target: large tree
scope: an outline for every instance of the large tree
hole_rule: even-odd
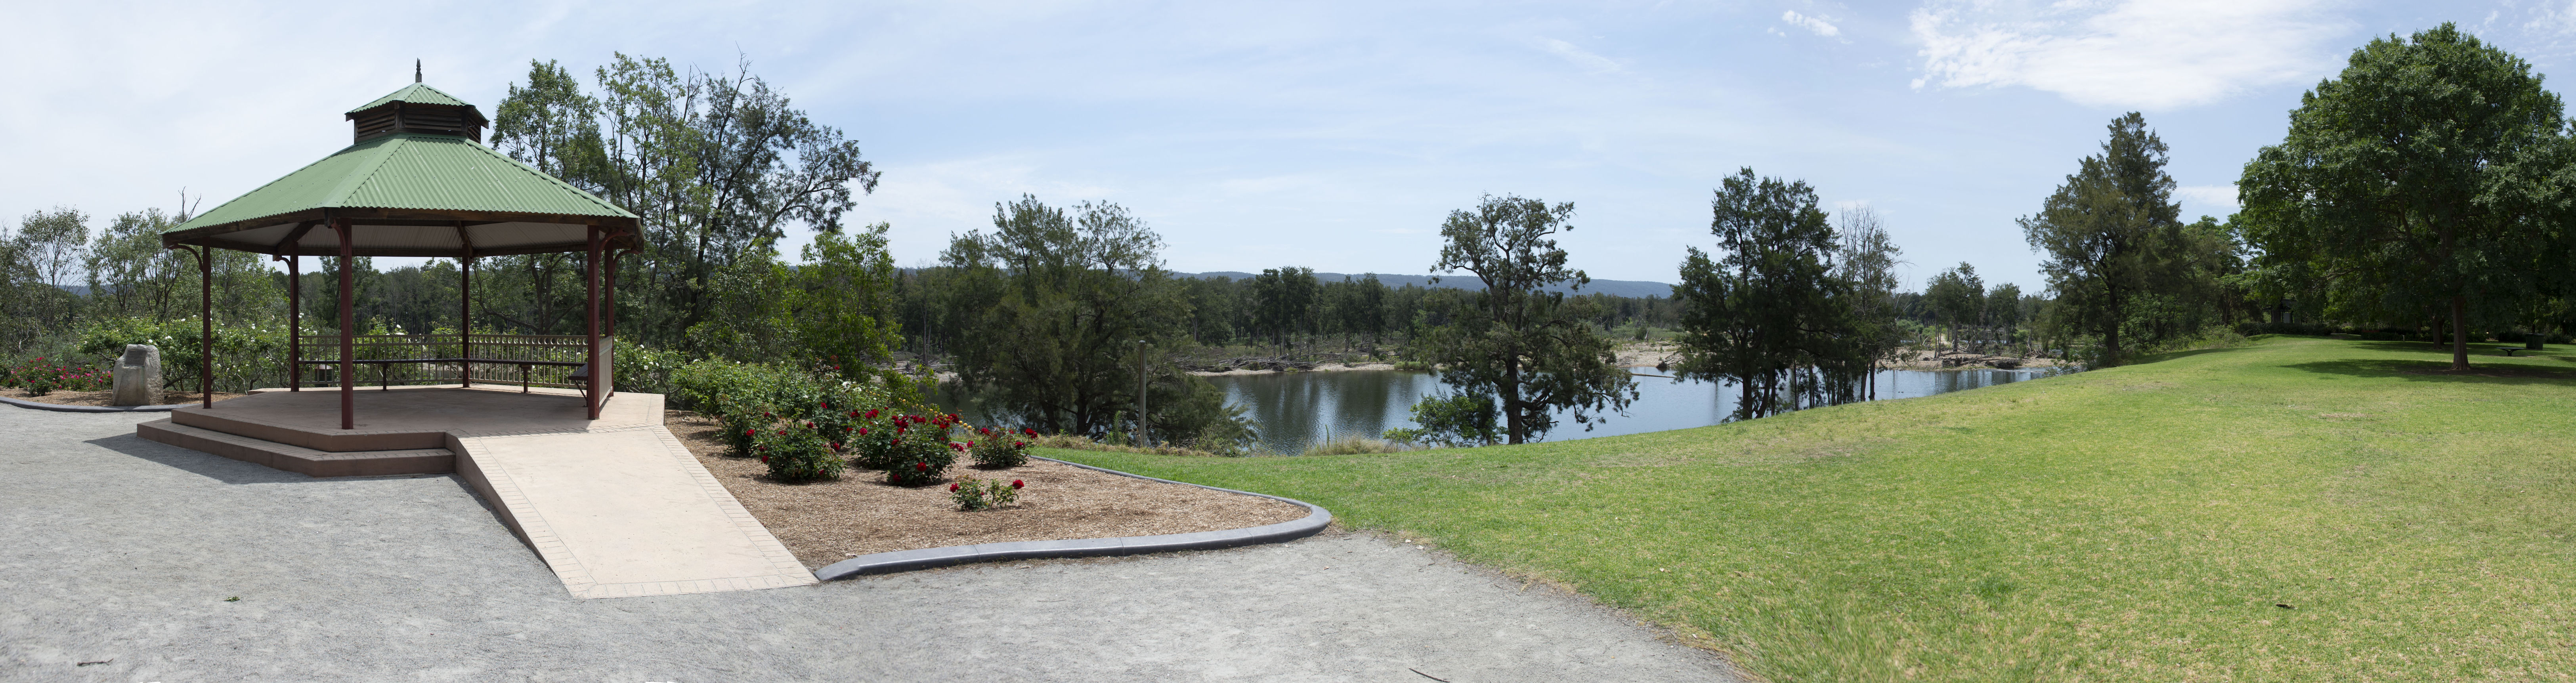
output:
[[[1575,208],[1570,202],[1550,206],[1537,199],[1485,196],[1473,211],[1454,210],[1440,228],[1444,244],[1432,269],[1436,273],[1470,272],[1480,278],[1485,287],[1445,313],[1447,324],[1432,328],[1415,340],[1413,354],[1434,366],[1440,380],[1460,396],[1488,397],[1498,405],[1507,442],[1519,445],[1554,428],[1556,411],[1566,411],[1574,422],[1588,425],[1605,411],[1622,411],[1637,396],[1628,372],[1617,364],[1612,341],[1588,323],[1582,300],[1542,289],[1564,283],[1578,289],[1590,281],[1583,271],[1567,267],[1567,254],[1552,237],[1567,229]]]
[[[2141,294],[2168,290],[2183,267],[2174,256],[2182,240],[2179,205],[2172,198],[2176,183],[2166,170],[2168,148],[2137,113],[2131,112],[2113,120],[2099,154],[2081,158],[2078,169],[2044,201],[2039,213],[2018,220],[2031,247],[2045,256],[2041,266],[2067,323],[2101,336],[2104,365],[2117,365],[2122,354],[2122,332],[2132,301]]]
[[[1870,342],[1874,337],[1853,319],[1854,283],[1837,275],[1836,257],[1843,244],[1812,188],[1803,182],[1756,176],[1749,167],[1725,179],[1713,195],[1711,233],[1718,238],[1715,258],[1695,247],[1688,249],[1674,294],[1683,304],[1680,375],[1722,381],[1738,387],[1737,418],[1751,418],[1820,403],[1837,403],[1861,398],[1877,358]]]
[[[1971,264],[1963,262],[1954,267],[1935,275],[1926,285],[1924,296],[1935,316],[1949,331],[1951,351],[1958,351],[1962,325],[1982,325],[1986,306],[1984,283]]]
[[[1184,287],[1162,266],[1160,237],[1126,209],[1116,204],[1085,202],[1058,209],[1025,194],[1019,201],[996,205],[993,230],[956,235],[942,257],[950,273],[940,297],[956,314],[941,339],[954,358],[958,379],[992,410],[1048,431],[1103,437],[1123,430],[1136,415],[1139,351],[1186,344],[1189,309]],[[1152,354],[1146,419],[1157,435],[1217,450],[1235,449],[1251,437],[1238,411],[1226,409],[1220,389],[1181,370],[1169,354]]]
[[[689,330],[698,324],[729,324],[710,314],[730,297],[714,290],[720,280],[739,280],[764,264],[733,268],[734,260],[775,258],[774,244],[795,224],[822,233],[838,232],[857,195],[873,191],[880,174],[839,129],[816,122],[741,63],[730,74],[678,69],[666,60],[619,55],[595,72],[596,94],[584,93],[570,72],[552,62],[532,62],[526,86],[514,84],[498,108],[492,139],[495,148],[639,215],[645,244],[620,273],[622,325],[650,341],[724,337],[720,330]],[[578,263],[557,255],[509,257],[496,268],[523,271],[538,286],[552,288],[554,280],[577,276]],[[727,349],[696,349],[723,356]]]
[[[2559,233],[2569,157],[2562,101],[2525,62],[2447,24],[2403,38],[2390,34],[2355,51],[2342,72],[2304,95],[2282,144],[2262,148],[2240,179],[2245,237],[2262,255],[2263,266],[2333,283],[2328,291],[2382,314],[2436,311],[2448,321],[2454,371],[2469,368],[2466,346],[2473,313],[2510,307],[2548,277],[2546,259]]]

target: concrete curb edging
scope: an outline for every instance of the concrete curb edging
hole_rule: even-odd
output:
[[[0,397],[0,403],[32,409],[61,412],[93,413],[160,412],[166,412],[198,403],[137,406],[89,406],[42,403],[5,397]]]
[[[1306,507],[1311,514],[1298,520],[1239,529],[1146,536],[1046,541],[1007,542],[876,553],[843,560],[813,572],[818,580],[827,582],[865,575],[901,572],[971,563],[1023,559],[1120,556],[1189,550],[1204,550],[1295,540],[1321,532],[1332,520],[1331,512],[1319,506],[1289,498],[1161,479],[1044,457],[1030,456],[1035,459],[1122,476],[1271,499]]]

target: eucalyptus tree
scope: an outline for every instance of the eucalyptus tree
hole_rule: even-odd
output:
[[[1187,343],[1188,301],[1185,288],[1162,266],[1162,238],[1121,205],[1089,201],[1058,209],[1027,195],[996,207],[992,232],[976,231],[953,237],[941,260],[951,272],[943,305],[957,312],[945,337],[959,381],[995,411],[1048,431],[1103,436],[1121,430],[1137,401],[1139,341],[1149,350]],[[1226,409],[1220,389],[1181,370],[1169,354],[1154,354],[1146,418],[1156,433],[1201,440],[1201,446],[1227,450],[1251,435],[1238,410]]]
[[[1567,255],[1552,236],[1572,229],[1573,203],[1550,205],[1536,199],[1484,196],[1473,210],[1454,210],[1440,227],[1444,244],[1432,269],[1436,273],[1468,272],[1482,279],[1483,288],[1432,306],[1446,323],[1421,322],[1409,353],[1431,365],[1456,398],[1428,398],[1424,401],[1493,401],[1501,415],[1505,441],[1523,444],[1554,429],[1558,410],[1586,428],[1606,412],[1620,412],[1637,397],[1632,378],[1617,362],[1612,340],[1590,325],[1583,301],[1541,289],[1566,282],[1575,290],[1590,281],[1583,271],[1567,267]]]
[[[2340,305],[2387,315],[2431,311],[2449,324],[2453,370],[2468,369],[2468,330],[2479,313],[2493,319],[2520,307],[2540,286],[2562,271],[2571,156],[2563,103],[2525,61],[2446,24],[2408,36],[2376,39],[2353,53],[2343,71],[2304,94],[2283,142],[2260,150],[2239,181],[2245,237],[2261,254],[2262,265],[2325,283]]]
[[[1982,325],[1987,297],[1984,285],[1971,264],[1964,262],[1935,275],[1926,285],[1924,296],[1937,320],[1949,330],[1951,351],[1958,351],[1962,325]]]
[[[2032,248],[2045,256],[2040,266],[2059,305],[2062,322],[2101,336],[2104,365],[2117,365],[2123,351],[2122,330],[2135,297],[2168,289],[2187,265],[2172,258],[2181,239],[2180,207],[2172,198],[2176,183],[2167,171],[2168,148],[2137,113],[2131,112],[2113,120],[2100,153],[2079,159],[2077,170],[2044,201],[2040,212],[2017,220]]]
[[[1738,388],[1737,418],[1758,417],[1812,403],[1838,403],[1861,398],[1876,363],[1867,334],[1853,319],[1854,283],[1837,275],[1836,258],[1843,244],[1812,188],[1803,182],[1756,176],[1751,168],[1743,168],[1713,193],[1711,231],[1717,238],[1715,257],[1692,246],[1680,268],[1680,284],[1673,289],[1682,306],[1679,375],[1734,384]]]
[[[1247,279],[1254,308],[1254,330],[1256,334],[1266,332],[1272,337],[1273,343],[1293,350],[1296,333],[1312,331],[1321,288],[1311,268],[1291,266],[1264,270],[1258,275]]]
[[[1848,286],[1848,306],[1853,351],[1870,368],[1864,398],[1875,398],[1876,367],[1900,354],[1903,342],[1898,320],[1902,312],[1896,291],[1900,284],[1894,268],[1902,262],[1902,250],[1895,244],[1878,213],[1864,205],[1834,215],[1839,236],[1834,277]]]
[[[494,147],[639,215],[644,228],[644,248],[621,274],[621,306],[631,307],[631,324],[648,337],[668,341],[705,320],[718,295],[710,291],[718,274],[738,259],[775,258],[773,243],[795,224],[822,233],[838,232],[857,195],[872,192],[881,175],[840,129],[818,123],[741,62],[730,75],[678,69],[665,59],[619,55],[595,72],[596,93],[584,93],[569,72],[553,62],[532,62],[527,85],[513,84],[495,119]],[[532,280],[568,278],[566,264],[537,257],[516,257],[503,265],[524,268]]]

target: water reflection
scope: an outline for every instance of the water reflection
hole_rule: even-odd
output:
[[[1400,371],[1334,371],[1208,377],[1227,394],[1228,404],[1246,406],[1248,415],[1258,422],[1266,448],[1277,453],[1298,453],[1311,443],[1343,435],[1377,436],[1388,428],[1413,426],[1408,409],[1421,397],[1441,392],[1441,385],[1428,373]],[[1547,436],[1554,440],[1630,434],[1713,425],[1726,421],[1733,411],[1735,395],[1731,385],[1693,380],[1638,377],[1639,396],[1623,415],[1613,414],[1586,427],[1572,423],[1570,414],[1558,413],[1559,426]],[[1878,374],[1878,399],[1909,398],[2015,382],[2058,374],[2055,369],[2009,370],[1978,369],[1945,371],[1885,370]]]
[[[1389,428],[1418,426],[1410,420],[1410,407],[1423,397],[1444,391],[1430,373],[1403,371],[1325,371],[1317,372],[1214,376],[1206,378],[1225,392],[1228,405],[1242,406],[1258,426],[1266,451],[1295,455],[1311,444],[1347,434],[1375,438]],[[1557,413],[1558,425],[1546,438],[1560,440],[1652,432],[1720,424],[1732,417],[1736,395],[1731,384],[1638,376],[1638,398],[1623,415],[1613,414],[1588,426],[1573,424],[1569,413]],[[1967,370],[1883,370],[1876,376],[1878,400],[1926,396],[2045,377],[2066,371],[2058,369],[2003,370],[1975,369]],[[933,401],[963,414],[971,424],[988,423],[977,406],[948,391],[934,391]]]

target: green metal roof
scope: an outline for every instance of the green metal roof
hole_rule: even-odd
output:
[[[353,145],[165,231],[165,235],[208,228],[253,226],[262,219],[323,209],[352,208],[609,217],[635,220],[635,215],[487,147],[460,137],[398,132]]]
[[[399,101],[408,103],[444,105],[469,107],[473,106],[453,96],[426,85],[418,83],[414,83],[347,112],[352,114],[381,106],[389,102]]]

